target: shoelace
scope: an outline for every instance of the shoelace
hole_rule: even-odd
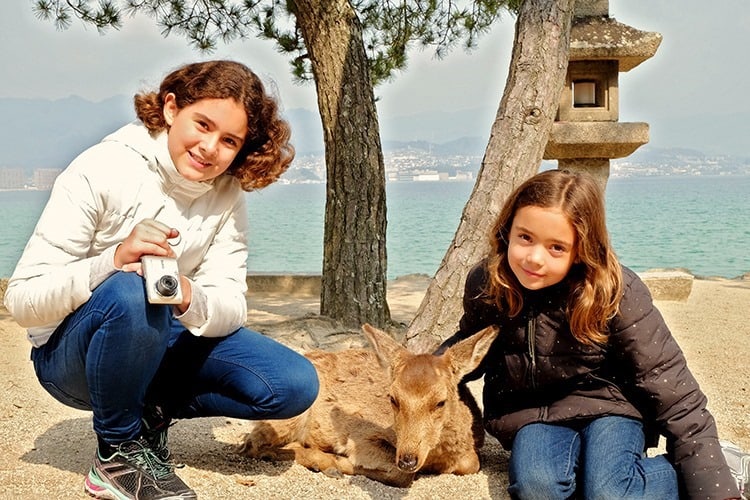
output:
[[[174,467],[170,463],[162,461],[152,450],[138,441],[133,441],[126,443],[130,446],[132,442],[134,448],[130,450],[123,450],[123,444],[117,452],[129,461],[138,465],[149,471],[157,479],[163,479],[173,473]]]
[[[180,469],[186,466],[185,464],[173,462],[171,457],[166,461],[162,460],[160,457],[161,450],[166,450],[168,446],[168,441],[167,430],[176,422],[172,422],[163,428],[150,431],[152,437],[150,439],[152,446],[152,452],[156,453],[156,458],[161,462],[167,464],[174,469]]]
[[[159,406],[151,406],[144,409],[144,416],[142,417],[143,429],[143,433],[147,440],[160,457],[164,454],[168,454],[167,448],[168,446],[168,439],[167,435],[169,428],[176,423],[167,417]]]
[[[167,447],[168,443],[167,430],[170,425],[166,425],[162,428],[157,428],[147,431],[153,441],[154,448],[162,449]]]

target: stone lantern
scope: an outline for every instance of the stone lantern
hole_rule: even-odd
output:
[[[618,22],[609,16],[609,0],[576,0],[571,33],[569,64],[565,85],[562,91],[557,115],[552,127],[543,158],[549,160],[558,159],[558,168],[579,171],[585,171],[595,176],[604,190],[608,179],[611,159],[625,157],[650,140],[648,123],[619,123],[618,73],[629,71],[654,55],[662,40],[661,34],[653,32],[644,32]]]

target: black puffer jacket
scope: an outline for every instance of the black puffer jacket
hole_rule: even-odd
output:
[[[564,422],[614,415],[636,418],[644,422],[644,427],[666,437],[670,456],[680,475],[686,495],[691,498],[724,498],[739,495],[721,452],[714,420],[706,408],[707,400],[687,366],[685,358],[652,300],[646,285],[630,269],[623,269],[623,292],[619,314],[609,323],[609,343],[604,346],[586,346],[576,341],[570,332],[565,313],[567,287],[565,283],[525,294],[523,312],[511,318],[501,314],[495,306],[485,301],[486,269],[483,261],[469,273],[465,286],[463,315],[458,332],[443,343],[440,350],[490,325],[499,325],[500,333],[480,367],[470,377],[484,376],[484,416],[486,429],[508,450],[516,433],[523,425],[534,422]]]

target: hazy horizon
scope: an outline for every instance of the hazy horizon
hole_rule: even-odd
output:
[[[651,125],[651,142],[657,146],[682,146],[676,142],[721,142],[716,149],[745,149],[750,102],[744,83],[750,80],[750,66],[744,63],[747,29],[750,25],[750,1],[724,0],[719,8],[707,9],[704,2],[685,0],[678,4],[648,0],[609,0],[610,16],[639,30],[661,32],[664,41],[654,57],[619,77],[620,121],[644,121]],[[175,35],[163,38],[153,20],[142,15],[124,19],[124,28],[101,35],[75,18],[70,29],[58,32],[52,22],[35,19],[31,8],[33,1],[0,3],[0,25],[6,45],[19,48],[0,52],[0,63],[6,70],[0,88],[0,97],[58,99],[74,95],[95,102],[157,86],[166,72],[186,62],[212,58],[233,58],[250,65],[269,85],[276,86],[283,108],[317,110],[314,84],[299,85],[293,84],[286,55],[278,54],[270,41],[252,39],[223,44],[212,54],[201,54],[189,48],[185,39]],[[478,48],[469,53],[457,46],[442,60],[436,60],[430,51],[411,50],[408,67],[392,80],[375,89],[381,125],[385,129],[392,118],[436,111],[485,110],[477,119],[488,132],[504,89],[512,45],[515,18],[507,13],[491,32],[479,39]],[[705,138],[720,125],[728,127],[715,138]],[[695,116],[706,122],[706,128],[696,129]]]

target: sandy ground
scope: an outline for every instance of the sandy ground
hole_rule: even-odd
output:
[[[249,430],[251,423],[225,418],[212,418],[178,422],[170,431],[170,445],[176,460],[186,466],[177,472],[204,499],[246,498],[251,499],[453,499],[457,498],[506,499],[507,455],[491,437],[482,453],[482,470],[475,475],[459,477],[448,475],[418,478],[410,489],[391,488],[362,477],[330,478],[292,463],[267,463],[238,456],[234,450],[242,435]],[[83,492],[83,477],[90,466],[95,447],[89,413],[68,408],[55,401],[37,384],[29,358],[29,347],[23,330],[0,307],[0,494],[0,499],[60,498],[88,498]],[[685,352],[692,370],[709,398],[709,408],[717,420],[721,436],[750,450],[750,329],[748,322],[750,307],[750,279],[740,280],[695,280],[687,302],[656,302]],[[331,335],[337,327],[316,317],[318,297],[263,293],[249,298],[249,325],[300,349],[317,345],[332,348],[360,345],[365,341],[358,335]],[[428,283],[427,277],[409,276],[389,283],[389,303],[394,319],[407,324],[416,311]]]

